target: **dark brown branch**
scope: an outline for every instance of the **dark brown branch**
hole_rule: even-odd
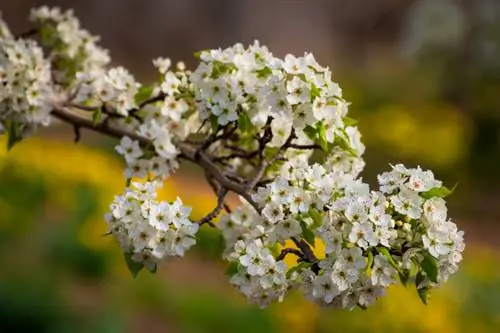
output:
[[[216,227],[215,226],[212,221],[215,217],[217,217],[223,208],[225,198],[228,192],[226,188],[221,188],[217,196],[217,204],[215,208],[198,222],[199,225],[208,224],[212,227]]]
[[[292,237],[292,240],[298,248],[299,248],[303,255],[303,261],[306,262],[311,263],[311,269],[316,275],[320,272],[319,261],[317,257],[315,255],[308,243],[302,239],[297,239],[296,237]]]
[[[217,195],[219,190],[217,185],[212,176],[211,176],[207,173],[205,173],[207,181],[208,185],[209,184],[213,191],[215,195]],[[225,211],[226,211],[229,215],[232,211],[228,204],[225,203],[225,199],[223,205]]]
[[[144,108],[146,106],[150,104],[164,100],[166,96],[165,93],[161,92],[156,96],[151,97],[140,103],[138,109]],[[137,111],[135,108],[134,111]]]
[[[16,39],[24,39],[37,35],[39,32],[39,30],[35,28],[29,30],[19,34],[16,37]]]
[[[303,260],[303,254],[300,250],[292,248],[284,248],[286,249],[282,249],[280,254],[276,257],[276,261],[280,261],[284,259],[288,254],[293,254],[299,257],[299,260]]]
[[[313,144],[303,145],[290,143],[287,148],[297,149],[304,150],[321,149],[321,147],[317,144]]]
[[[241,196],[249,203],[260,213],[261,209],[253,199],[244,186],[227,178],[204,152],[200,152],[191,146],[182,142],[176,144],[181,153],[179,157],[199,165],[207,172],[224,188]],[[71,112],[63,107],[55,107],[52,111],[52,115],[62,121],[74,126],[76,125],[81,128],[85,128],[120,139],[125,136],[137,141],[143,146],[151,146],[152,144],[150,140],[135,133],[109,126],[105,121],[95,125],[91,119],[85,118]]]

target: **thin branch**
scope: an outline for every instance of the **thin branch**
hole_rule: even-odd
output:
[[[297,149],[302,150],[322,149],[318,144],[314,144],[302,145],[298,144],[290,143],[287,148]]]
[[[198,222],[199,225],[208,224],[212,227],[216,227],[212,221],[215,217],[217,217],[223,208],[225,198],[228,192],[228,190],[224,188],[221,188],[217,196],[217,204],[215,208],[208,214],[199,221]]]
[[[215,195],[217,195],[219,190],[217,185],[212,176],[205,172],[206,178],[208,183],[212,189]],[[228,204],[225,203],[225,199],[223,205],[225,211],[229,214],[231,214],[232,211]]]
[[[164,92],[161,92],[156,96],[151,97],[140,103],[138,109],[140,109],[150,104],[161,101],[165,99],[166,95]],[[134,111],[136,111],[135,109]]]
[[[74,142],[77,143],[81,140],[81,136],[80,127],[79,125],[74,125],[73,128],[75,137],[74,135]]]
[[[282,249],[280,254],[276,257],[276,261],[280,261],[284,259],[288,254],[293,254],[299,257],[299,260],[303,260],[303,254],[300,250],[292,248],[284,248],[286,249]]]
[[[16,39],[25,39],[33,36],[39,33],[39,30],[36,28],[34,28],[19,34],[16,37]]]

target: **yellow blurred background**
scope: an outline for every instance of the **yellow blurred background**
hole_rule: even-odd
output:
[[[259,39],[277,54],[313,52],[321,64],[330,65],[348,100],[352,101],[351,116],[357,119],[367,147],[365,179],[372,184],[377,174],[396,161],[431,169],[450,186],[459,181],[459,187],[450,199],[450,215],[466,233],[467,247],[462,269],[440,290],[433,293],[429,306],[422,305],[414,289],[394,288],[373,309],[349,312],[320,308],[295,295],[263,311],[250,305],[228,283],[223,262],[219,258],[222,243],[217,232],[203,226],[198,245],[183,259],[172,262],[155,275],[142,272],[136,280],[131,277],[114,239],[101,236],[107,231],[103,217],[111,200],[125,188],[122,160],[112,152],[116,141],[83,131],[83,141],[73,145],[71,130],[61,125],[45,130],[6,153],[4,137],[0,143],[0,332],[402,332],[500,332],[500,2],[492,0],[354,1],[170,0],[141,2],[131,0],[83,1],[45,1],[45,3],[74,9],[90,32],[102,35],[102,45],[110,48],[115,64],[126,65],[145,83],[155,75],[150,59],[165,55],[194,66],[193,51]],[[216,201],[195,168],[189,167],[166,182],[161,194],[164,199],[179,196],[194,208],[195,219],[211,209]],[[16,33],[29,29],[28,9],[43,2],[24,0],[0,2],[0,11]]]

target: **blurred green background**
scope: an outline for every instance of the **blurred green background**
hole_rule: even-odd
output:
[[[348,100],[352,101],[350,114],[357,118],[367,147],[365,179],[373,184],[376,174],[388,168],[388,163],[401,162],[433,169],[449,186],[459,181],[459,187],[450,200],[450,215],[466,233],[467,243],[462,269],[441,290],[434,292],[428,307],[421,304],[415,291],[395,288],[373,308],[350,312],[319,308],[296,295],[265,310],[250,306],[228,283],[224,263],[218,259],[222,244],[217,232],[203,226],[200,243],[186,258],[170,263],[155,276],[142,272],[136,280],[130,276],[117,246],[111,238],[100,236],[107,231],[103,216],[114,195],[123,191],[122,162],[113,152],[114,141],[83,132],[83,142],[74,146],[70,129],[57,126],[23,142],[7,153],[1,140],[0,160],[0,332],[399,332],[500,332],[500,2],[495,0],[444,0],[410,1],[397,0],[309,1],[220,0],[150,1],[116,0],[68,1],[58,0],[45,3],[75,9],[84,26],[103,37],[103,45],[109,47],[116,63],[130,67],[139,79],[147,81],[155,76],[150,59],[165,54],[193,66],[192,53],[199,50],[259,39],[277,54],[313,52],[321,64],[330,65]],[[196,169],[189,168],[167,182],[161,194],[164,199],[181,196],[186,203],[194,206],[194,218],[200,217],[214,206],[214,199]],[[0,9],[14,31],[21,32],[30,27],[25,19],[31,6],[44,4],[38,0],[1,1]]]

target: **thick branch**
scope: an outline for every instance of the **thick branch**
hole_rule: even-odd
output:
[[[199,165],[215,179],[219,183],[221,187],[226,189],[239,195],[247,201],[260,213],[260,208],[251,197],[246,188],[242,185],[232,181],[222,174],[218,167],[210,159],[204,152],[198,150],[187,144],[181,142],[176,144],[181,153],[179,157]],[[80,128],[85,128],[120,139],[125,136],[138,141],[144,146],[153,145],[150,140],[135,133],[109,126],[107,123],[101,123],[94,125],[92,120],[75,114],[63,107],[55,107],[52,112],[53,116],[67,123]]]

